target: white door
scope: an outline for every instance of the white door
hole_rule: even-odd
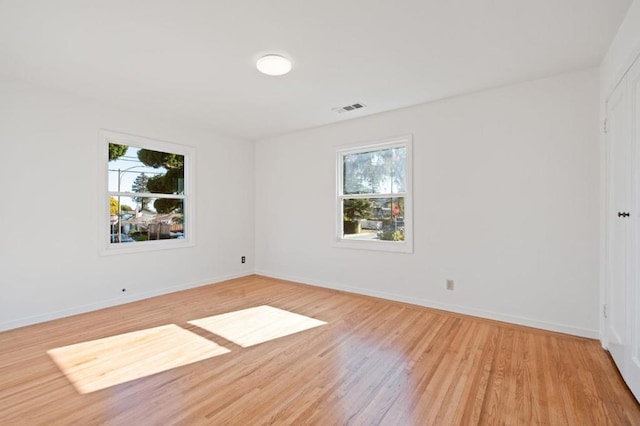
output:
[[[640,401],[640,259],[640,192],[640,143],[640,58],[630,70],[627,76],[627,88],[630,98],[630,105],[629,124],[633,150],[635,151],[633,180],[635,193],[633,210],[635,214],[632,218],[633,235],[632,256],[629,261],[632,265],[631,290],[629,294],[629,302],[627,306],[629,325],[628,334],[630,338],[626,370],[623,376],[638,401]]]
[[[607,280],[605,317],[607,347],[623,376],[626,369],[626,348],[628,344],[628,329],[627,306],[630,278],[630,265],[627,258],[630,252],[630,213],[631,191],[631,141],[628,130],[628,120],[629,110],[627,86],[626,77],[618,86],[607,102],[607,132],[606,136],[608,168],[607,203]]]
[[[607,268],[605,336],[606,344],[625,381],[635,396],[640,402],[640,58],[622,80],[607,102],[607,214],[606,218],[607,228]]]

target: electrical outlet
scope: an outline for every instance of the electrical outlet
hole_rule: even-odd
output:
[[[246,258],[247,257],[243,256],[241,258],[241,263],[244,263],[242,264],[246,263]]]
[[[452,280],[448,279],[447,281],[446,279],[446,289],[449,290],[453,291],[454,289],[454,280]]]

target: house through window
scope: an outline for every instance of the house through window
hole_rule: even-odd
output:
[[[108,210],[108,222],[104,226],[108,233],[106,240],[106,250],[117,250],[139,248],[166,248],[179,246],[191,242],[193,219],[192,202],[189,190],[191,183],[189,177],[192,171],[190,165],[192,154],[191,149],[181,146],[139,137],[108,132],[102,132],[101,147],[107,153],[106,170],[107,190],[105,196],[105,210]]]
[[[403,137],[382,142],[350,147],[338,150],[337,227],[337,242],[339,246],[394,251],[412,252],[411,177],[411,137]]]

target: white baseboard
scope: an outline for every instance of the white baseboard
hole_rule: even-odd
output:
[[[186,283],[174,286],[166,287],[145,292],[125,296],[114,299],[110,299],[71,308],[13,320],[6,322],[0,323],[0,331],[4,331],[52,320],[79,314],[128,303],[189,289],[251,275],[253,275],[253,271],[249,273],[232,274],[194,282]]]
[[[285,280],[375,297],[468,315],[526,326],[578,336],[596,339],[600,338],[599,331],[580,328],[572,326],[539,320],[457,305],[449,304],[397,294],[333,283],[325,282],[308,278],[257,270],[254,274]],[[153,297],[251,275],[252,273],[232,274],[199,281],[172,286],[127,296],[115,299],[111,299],[58,311],[50,312],[0,323],[0,331],[4,331],[96,310],[128,303]]]
[[[269,277],[343,291],[370,296],[427,307],[467,315],[525,326],[583,337],[595,339],[600,339],[599,330],[593,330],[517,316],[463,306],[450,304],[429,300],[357,287],[348,286],[337,283],[330,283],[307,278],[269,272],[270,271],[256,270],[255,274]]]

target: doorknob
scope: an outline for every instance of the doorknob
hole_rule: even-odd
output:
[[[618,217],[629,217],[630,215],[630,213],[626,212],[618,212]]]

